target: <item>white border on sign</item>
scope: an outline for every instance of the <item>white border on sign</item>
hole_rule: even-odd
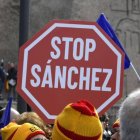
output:
[[[98,108],[97,109],[98,114],[100,112],[109,104],[118,96],[119,96],[120,87],[120,83],[121,67],[121,61],[122,57],[120,53],[114,46],[100,31],[95,25],[89,25],[79,24],[61,23],[55,23],[43,33],[27,47],[24,51],[23,69],[22,80],[22,89],[25,93],[40,110],[48,119],[55,119],[56,117],[56,115],[52,115],[47,112],[43,106],[39,103],[37,99],[33,96],[32,95],[26,87],[26,78],[27,74],[28,60],[28,52],[38,43],[46,36],[57,27],[64,28],[70,28],[87,29],[91,29],[95,31],[99,36],[108,46],[114,53],[117,57],[117,64],[116,81],[116,86],[115,93],[107,100]]]

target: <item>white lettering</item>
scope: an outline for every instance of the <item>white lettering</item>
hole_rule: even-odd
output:
[[[54,59],[58,59],[60,56],[60,50],[58,46],[57,47],[56,42],[57,44],[61,44],[61,41],[59,37],[53,37],[51,41],[51,45],[54,50],[55,50],[55,52],[51,51],[53,52],[50,52],[51,57]]]
[[[99,76],[98,78],[96,74],[101,72],[103,70],[100,68],[93,68],[92,71],[92,75],[91,86],[91,90],[93,90],[100,91],[101,89],[101,87],[97,86],[96,85],[97,82],[99,82]]]
[[[73,82],[73,85],[72,82],[73,75],[71,74],[75,73],[73,74],[78,74],[78,69],[75,67],[70,67],[68,71],[68,77],[67,84],[70,89],[75,89],[77,87],[78,83],[77,82]]]
[[[93,50],[94,52],[96,48],[96,44],[95,40],[91,39],[86,39],[86,43],[85,56],[85,61],[88,61],[89,59],[89,53],[93,52]]]
[[[39,87],[39,86],[43,88],[45,87],[50,88],[54,88],[59,89],[57,88],[65,89],[67,88],[71,90],[77,89],[81,90],[100,91],[107,92],[111,92],[112,89],[110,85],[112,73],[112,69],[95,68],[91,68],[87,67],[88,68],[82,67],[78,67],[74,66],[70,67],[64,66],[56,66],[52,68],[51,65],[46,65],[45,69],[43,71],[42,69],[40,65],[36,64],[34,64],[31,68],[31,73],[33,77],[33,78],[30,79],[30,83],[32,87]],[[43,75],[42,73],[43,72]]]
[[[73,38],[65,37],[63,37],[62,40],[63,41],[65,42],[65,51],[64,58],[65,60],[69,58],[69,52],[70,42],[74,41],[73,40]]]
[[[107,87],[109,81],[112,74],[112,69],[103,69],[103,72],[106,73],[107,73],[107,75],[102,86],[102,91],[111,91],[111,87]]]
[[[60,87],[64,89],[65,88],[66,80],[66,71],[67,67],[65,66],[62,68],[60,66],[56,66],[55,75],[54,88],[58,88],[58,86],[59,88],[58,83],[60,83]],[[61,68],[62,69],[62,73],[61,70]]]
[[[74,39],[70,37],[63,37],[61,38],[57,36],[56,36],[52,38],[51,43],[51,47],[55,50],[50,52],[50,55],[52,59],[56,59],[60,58],[61,53],[61,49],[64,49],[64,54],[63,58],[66,60],[70,59],[69,58],[70,48],[71,46],[72,48],[73,59],[77,61],[84,59],[86,61],[90,60],[89,59],[89,54],[95,51],[96,47],[96,43],[94,39],[88,38],[85,40],[81,38],[76,38]],[[60,47],[62,48],[59,48]]]
[[[41,87],[45,87],[47,84],[49,88],[53,88],[52,77],[51,66],[50,65],[46,65],[45,71],[44,74],[42,83]]]
[[[41,72],[41,68],[38,64],[34,64],[31,68],[31,74],[33,75],[36,80],[36,83],[35,80],[30,80],[31,85],[34,87],[38,87],[39,86],[41,81],[40,78],[36,72],[37,70],[37,72]]]
[[[81,38],[77,38],[74,40],[73,53],[73,58],[78,61],[79,59],[80,61],[83,57],[84,51],[84,42]],[[80,48],[78,52],[78,47]],[[78,54],[79,51],[79,56]],[[78,44],[79,44],[80,45],[78,45]]]
[[[83,87],[84,84],[84,80],[86,84],[84,85],[86,85],[85,88],[87,90],[89,90],[90,84],[90,68],[84,69],[86,68],[80,68],[80,72],[79,83],[79,89],[81,90],[85,89],[83,88],[84,86]],[[84,70],[86,70],[86,74],[84,77]]]

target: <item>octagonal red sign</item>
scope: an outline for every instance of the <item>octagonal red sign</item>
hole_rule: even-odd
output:
[[[27,102],[45,121],[50,122],[54,121],[57,114],[69,103],[77,101],[83,99],[90,101],[96,107],[99,114],[103,113],[109,108],[117,101],[121,98],[123,87],[123,76],[124,54],[119,48],[109,37],[97,24],[93,22],[75,21],[56,21],[56,20],[49,23],[39,32],[32,38],[27,42],[20,48],[19,56],[18,73],[18,78],[17,91]]]

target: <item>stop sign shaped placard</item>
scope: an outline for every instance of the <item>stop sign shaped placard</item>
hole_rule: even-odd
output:
[[[103,113],[108,109],[117,101],[121,98],[123,89],[124,55],[120,49],[109,37],[97,24],[93,22],[73,21],[62,21],[54,20],[49,23],[39,32],[32,38],[27,42],[20,48],[19,56],[18,73],[18,78],[17,91],[38,114],[47,122],[53,122],[55,118],[60,112],[68,103],[75,102],[79,100],[87,100],[93,104],[96,108],[99,114]]]

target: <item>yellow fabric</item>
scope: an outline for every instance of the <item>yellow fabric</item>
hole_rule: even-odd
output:
[[[8,91],[9,90],[9,86],[8,81],[7,79],[5,85],[5,90]]]
[[[45,135],[45,134],[40,128],[35,125],[28,123],[24,123],[23,125],[19,125],[15,123],[12,122],[10,123],[5,127],[1,129],[2,140],[8,140],[9,137],[13,134],[15,135],[13,135],[11,140],[25,140],[29,138],[30,136],[34,136],[38,134],[42,134]]]
[[[59,130],[57,126],[56,121],[55,122],[54,127],[52,133],[52,140],[71,140],[71,139],[67,137]]]
[[[93,137],[98,135],[101,134],[101,137],[97,140],[102,140],[102,135],[103,131],[101,123],[99,119],[98,114],[97,117],[93,116],[90,116],[82,114],[78,111],[74,109],[69,105],[67,105],[64,109],[58,116],[55,121],[54,127],[52,135],[52,140],[72,140],[68,138],[59,130],[59,128],[57,126],[57,122],[64,128],[67,130],[71,131],[78,135],[88,137]],[[97,112],[95,113],[97,114]]]
[[[10,124],[1,129],[2,140],[6,140],[17,130],[20,126],[15,123],[11,122]]]

